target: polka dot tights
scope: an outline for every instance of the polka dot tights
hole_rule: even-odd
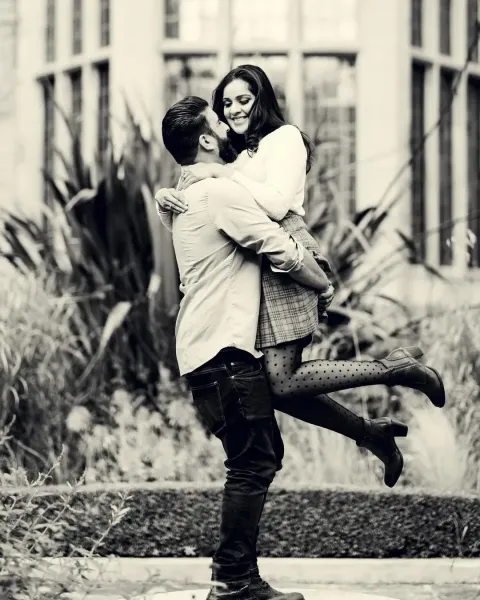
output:
[[[265,368],[275,399],[275,409],[307,422],[339,433],[357,441],[364,436],[364,419],[356,415],[331,398],[327,393],[358,387],[386,383],[386,368],[376,361],[338,361],[316,360],[302,362],[302,346],[290,342],[275,347],[262,349],[265,357]]]

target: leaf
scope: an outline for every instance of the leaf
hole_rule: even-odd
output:
[[[410,316],[410,311],[408,307],[402,302],[385,293],[376,293],[375,296],[397,306],[402,312],[409,316]]]
[[[90,374],[104,353],[111,339],[115,333],[124,323],[132,307],[132,302],[119,302],[109,314],[101,335],[99,346],[95,357],[90,362],[80,379],[82,383]]]
[[[438,269],[428,263],[423,263],[422,265],[425,270],[432,275],[446,283],[451,283],[451,280],[440,272]]]
[[[67,212],[72,210],[76,205],[80,203],[91,202],[96,198],[97,194],[97,190],[93,189],[82,189],[66,204],[65,209]]]

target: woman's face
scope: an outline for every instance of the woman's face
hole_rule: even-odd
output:
[[[223,93],[223,98],[224,116],[230,128],[237,134],[246,134],[249,124],[249,114],[252,108],[255,99],[246,82],[240,79],[236,79],[226,86]]]

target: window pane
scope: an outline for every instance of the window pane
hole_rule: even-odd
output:
[[[73,0],[73,8],[72,31],[73,35],[72,44],[72,50],[73,54],[77,54],[82,52],[82,0]]]
[[[440,0],[440,51],[442,54],[449,55],[451,51],[451,0]]]
[[[188,95],[196,95],[210,102],[213,90],[216,84],[216,58],[213,56],[197,57],[170,57],[165,60],[166,72],[166,107],[168,108],[177,101]]]
[[[46,16],[45,39],[45,44],[46,62],[55,61],[55,21],[56,17],[55,4],[55,0],[47,0],[46,9]]]
[[[319,163],[319,177],[322,189],[322,196],[328,200],[337,201],[351,214],[355,211],[355,194],[356,188],[355,165],[356,90],[355,75],[355,65],[344,59],[329,57],[309,56],[305,60],[305,130],[315,143],[317,150],[317,159]]]
[[[188,95],[196,95],[210,102],[213,90],[218,81],[216,75],[216,56],[211,56],[170,57],[165,60],[166,73],[165,100],[167,109],[176,102]],[[165,185],[176,185],[178,180],[179,168],[168,153],[164,161]]]
[[[234,56],[232,61],[233,67],[239,66],[245,64],[253,64],[263,69],[269,78],[271,82],[281,109],[287,119],[286,101],[285,94],[287,63],[287,57],[283,55],[273,56],[258,55],[238,55]]]
[[[110,43],[110,0],[100,0],[100,47],[108,46]]]
[[[255,0],[249,3],[244,0],[233,0],[232,19],[232,32],[234,43],[257,42],[266,42],[273,41],[282,42],[288,40],[288,26],[289,22],[288,13],[288,0]]]
[[[105,63],[98,67],[99,84],[98,91],[98,130],[97,145],[99,162],[101,166],[104,164],[105,158],[105,154],[108,148],[109,136],[109,106],[110,102],[109,91],[109,64]]]
[[[423,42],[422,40],[423,10],[423,0],[411,0],[411,46],[421,47]]]
[[[470,267],[480,267],[480,80],[471,77],[468,83],[468,123],[467,127],[468,161],[468,226],[471,233],[469,237]]]
[[[43,132],[43,169],[48,173],[52,174],[54,162],[54,142],[55,136],[54,119],[55,115],[54,100],[54,86],[55,82],[53,76],[42,82],[43,92],[43,109],[44,113]],[[44,179],[43,190],[43,194],[44,202],[49,205],[52,198],[52,191],[50,186]]]
[[[338,42],[353,43],[356,41],[357,33],[357,0],[301,0],[302,4],[302,24],[303,34],[302,36],[305,41],[322,43],[329,42],[340,43]]]
[[[424,65],[412,64],[411,106],[411,150],[412,160],[411,183],[411,199],[412,237],[416,247],[416,256],[412,257],[412,262],[416,263],[425,260],[425,237],[426,233],[425,196],[425,157],[423,141],[425,129],[425,69]]]
[[[452,198],[452,114],[448,107],[450,107],[453,87],[453,72],[442,70],[440,74],[440,108],[442,116],[439,126],[440,166],[440,178],[439,176],[440,189],[439,200],[440,198],[439,214],[440,234],[439,238],[440,242],[440,265],[451,265],[453,256],[452,249],[452,244],[453,226],[452,219],[453,215]]]
[[[187,42],[197,42],[206,39],[211,39],[215,40],[217,35],[217,22],[219,6],[219,0],[166,0],[165,5],[165,37],[171,39],[177,39]]]
[[[82,84],[82,71],[78,70],[70,74],[71,96],[71,115],[79,140],[81,140],[82,122],[83,103]]]
[[[470,47],[475,37],[478,40],[477,28],[478,12],[478,0],[467,0],[467,40],[466,42],[467,46],[466,51],[472,53],[469,55],[471,56],[470,60],[474,62],[478,61],[478,43],[475,47],[474,51],[471,52]]]

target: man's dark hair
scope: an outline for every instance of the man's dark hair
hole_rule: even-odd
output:
[[[183,165],[188,165],[193,163],[197,155],[199,139],[202,134],[213,134],[205,116],[205,111],[208,107],[208,102],[200,97],[192,96],[188,96],[175,104],[168,110],[162,121],[162,131],[163,141],[166,148],[178,164]]]

